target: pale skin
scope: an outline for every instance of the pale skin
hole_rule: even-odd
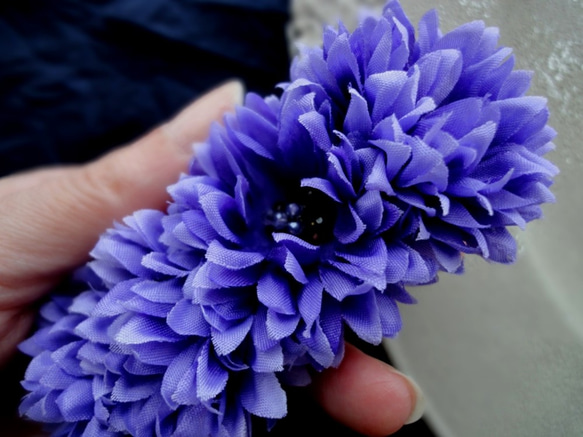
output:
[[[100,234],[118,220],[138,209],[147,208],[163,209],[169,199],[166,190],[186,168],[192,154],[191,143],[205,140],[210,125],[241,102],[242,88],[238,82],[230,82],[210,92],[187,107],[173,119],[132,144],[122,147],[89,164],[78,166],[64,166],[32,171],[0,179],[0,334],[0,365],[5,364],[17,353],[16,346],[29,333],[34,317],[33,305],[69,272],[86,261]],[[322,406],[333,418],[364,435],[377,436],[390,435],[406,423],[419,419],[422,400],[414,383],[388,365],[366,355],[351,345],[347,345],[345,358],[339,368],[325,371],[315,380],[311,391]]]

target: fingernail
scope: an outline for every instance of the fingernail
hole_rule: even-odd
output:
[[[244,86],[242,82],[238,80],[234,80],[223,84],[206,93],[184,109],[168,123],[163,126],[164,133],[168,138],[182,150],[188,154],[192,154],[192,143],[199,142],[205,140],[208,135],[208,128],[213,121],[220,121],[224,113],[233,111],[235,106],[243,104],[244,94]]]
[[[227,82],[224,86],[229,89],[233,97],[233,99],[236,105],[240,105],[244,103],[244,96],[246,91],[244,83],[240,80],[234,80]]]
[[[243,82],[239,80],[231,80],[211,90],[202,96],[200,100],[206,100],[215,102],[219,104],[224,103],[222,104],[228,103],[230,106],[243,104],[245,89]]]
[[[412,410],[404,425],[408,425],[417,421],[423,416],[425,409],[425,398],[420,388],[416,382],[398,370],[393,370],[398,374],[406,381],[410,389],[411,394],[415,399]]]

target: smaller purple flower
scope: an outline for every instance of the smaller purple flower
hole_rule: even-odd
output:
[[[259,343],[265,336],[264,320],[259,317],[250,320],[242,297],[237,303],[241,308],[214,306],[215,313],[207,315],[217,326],[230,325],[226,330],[215,329],[205,318],[205,307],[184,297],[183,286],[186,269],[191,270],[198,261],[195,257],[178,258],[169,254],[168,248],[159,242],[162,231],[162,212],[140,211],[103,236],[91,254],[95,260],[77,274],[77,280],[85,284],[86,290],[79,294],[56,297],[41,310],[42,328],[20,347],[23,351],[34,357],[27,371],[23,385],[30,392],[22,402],[21,411],[32,419],[49,423],[54,436],[98,435],[112,436],[133,435],[196,436],[221,435],[230,436],[247,435],[250,431],[250,414],[273,419],[282,417],[286,411],[285,395],[276,375],[284,366],[281,347],[254,346],[253,337]],[[217,351],[212,340],[222,335],[221,348]],[[288,379],[298,381],[302,376],[296,371]],[[240,336],[248,338],[242,346]]]
[[[445,35],[440,32],[436,11],[428,12],[419,23],[419,38],[396,0],[387,4],[382,18],[367,18],[352,34],[341,26],[338,31],[328,28],[324,35],[324,48],[305,50],[292,66],[292,87],[300,88],[295,100],[316,93],[326,100],[325,109],[304,117],[310,136],[320,142],[347,143],[354,150],[378,150],[368,187],[378,189],[392,205],[403,212],[398,225],[388,232],[386,239],[404,242],[440,269],[453,273],[463,271],[462,253],[476,253],[493,261],[506,263],[515,261],[517,245],[505,227],[515,225],[524,228],[526,223],[541,216],[540,204],[555,201],[549,187],[559,170],[542,156],[553,148],[554,130],[547,125],[549,115],[545,98],[525,96],[530,84],[531,72],[513,71],[514,59],[510,49],[498,46],[498,29],[486,27],[479,21],[466,24]],[[368,161],[360,160],[361,168]],[[326,131],[329,139],[322,139]]]

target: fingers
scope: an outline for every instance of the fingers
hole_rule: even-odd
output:
[[[179,174],[185,170],[192,154],[192,143],[204,140],[213,121],[220,120],[225,112],[233,109],[242,99],[242,86],[237,82],[230,82],[200,98],[166,125],[155,130],[134,144],[119,149],[88,165],[46,170],[0,180],[0,210],[8,213],[0,215],[0,305],[0,309],[19,306],[36,299],[52,285],[51,281],[83,262],[100,234],[115,221],[140,208],[162,208],[167,200],[166,187],[178,179]]]
[[[20,308],[15,308],[2,311],[0,311],[0,370],[7,359],[13,354],[17,346],[31,329],[35,316],[34,312],[21,310]]]
[[[352,345],[347,344],[344,359],[339,368],[326,370],[314,382],[314,394],[323,407],[333,418],[360,433],[369,436],[384,436],[394,433],[405,424],[411,423],[419,419],[423,413],[424,405],[422,394],[416,384],[387,364],[366,355]]]

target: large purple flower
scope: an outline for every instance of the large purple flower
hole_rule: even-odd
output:
[[[286,399],[281,384],[308,384],[308,368],[319,370],[337,365],[342,358],[345,326],[370,343],[379,343],[383,336],[393,336],[402,328],[397,302],[413,302],[403,286],[435,282],[439,270],[460,273],[463,253],[475,253],[497,262],[512,262],[516,246],[505,226],[523,224],[540,216],[540,204],[554,199],[548,188],[557,169],[541,156],[552,147],[553,130],[547,126],[548,113],[544,98],[524,97],[531,75],[514,70],[510,50],[497,47],[497,32],[475,21],[442,37],[434,13],[427,14],[420,23],[418,39],[397,1],[392,1],[381,18],[367,18],[351,35],[345,28],[325,31],[323,49],[306,49],[292,65],[292,81],[282,86],[282,96],[263,98],[249,93],[243,106],[211,130],[208,141],[198,147],[189,173],[168,189],[173,199],[167,213],[139,211],[103,236],[92,253],[94,260],[79,273],[84,292],[57,297],[42,310],[43,326],[22,348],[34,357],[23,384],[29,392],[20,410],[31,418],[53,424],[54,435],[237,436],[249,435],[251,414],[274,420],[286,415]]]

